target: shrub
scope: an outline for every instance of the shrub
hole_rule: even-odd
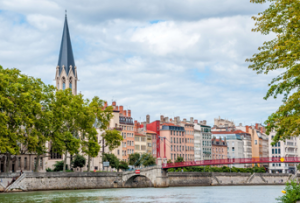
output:
[[[63,167],[64,163],[63,161],[56,161],[55,165],[54,163],[54,167],[53,171],[63,171]],[[68,170],[68,166],[66,163],[66,168],[64,169]]]
[[[281,201],[281,203],[294,203],[299,200],[300,200],[300,185],[294,181],[292,180],[291,182],[287,182],[286,185],[284,192],[284,195],[280,197],[279,197],[275,199]]]
[[[77,168],[77,167],[81,168],[85,166],[86,162],[86,160],[84,156],[78,154],[72,162],[73,168]]]

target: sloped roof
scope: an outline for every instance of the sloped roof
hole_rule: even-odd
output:
[[[145,132],[151,134],[156,134],[156,132],[148,130]]]
[[[66,14],[65,19],[63,31],[61,43],[59,56],[58,63],[59,69],[59,73],[60,75],[62,71],[62,67],[64,64],[67,75],[68,75],[70,67],[70,65],[72,65],[73,73],[75,76],[74,66],[75,68],[75,63],[73,55],[72,47],[71,42],[68,25],[67,19],[67,15]]]

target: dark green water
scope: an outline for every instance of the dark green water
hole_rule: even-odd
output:
[[[181,202],[226,203],[268,203],[277,202],[275,198],[282,195],[281,191],[285,186],[213,186],[209,187],[182,187],[160,188],[141,188],[119,189],[105,189],[83,190],[48,191],[13,193],[0,193],[0,203],[31,203],[35,202],[46,203],[81,203],[85,202],[89,203],[104,202]]]

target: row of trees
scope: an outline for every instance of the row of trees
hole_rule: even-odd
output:
[[[106,145],[111,150],[120,145],[123,139],[119,131],[113,130],[106,130],[112,117],[112,107],[104,108],[104,101],[96,96],[92,100],[84,99],[82,94],[77,95],[73,95],[70,89],[64,90],[56,90],[54,86],[45,84],[39,79],[22,74],[19,69],[5,69],[0,65],[0,153],[6,153],[6,157],[7,171],[11,155],[31,153],[37,154],[35,171],[38,171],[39,161],[42,155],[49,152],[50,145],[52,152],[56,152],[65,155],[63,169],[65,169],[67,154],[73,155],[81,153],[88,156],[88,170],[90,167],[90,157],[94,157],[98,155],[100,148],[97,137],[97,128],[101,131],[105,131],[103,135]],[[49,143],[48,148],[46,143]]]
[[[256,166],[252,168],[242,168],[230,167],[232,168],[225,166],[221,167],[203,166],[192,166],[192,167],[174,168],[172,168],[168,169],[168,172],[227,172],[246,173],[266,173],[266,171],[264,167],[258,167]]]

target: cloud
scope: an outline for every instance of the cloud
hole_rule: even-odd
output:
[[[86,97],[90,98],[96,95],[108,101],[117,100],[117,104],[131,109],[133,117],[138,120],[145,120],[146,113],[151,115],[151,120],[158,119],[160,114],[171,117],[176,116],[183,118],[193,117],[200,120],[207,120],[209,124],[213,125],[213,118],[219,116],[232,119],[237,123],[242,122],[248,124],[265,120],[269,114],[276,110],[281,101],[272,99],[268,101],[262,100],[268,88],[267,84],[278,72],[267,75],[258,75],[248,68],[245,59],[251,57],[262,43],[274,37],[250,32],[254,25],[251,17],[264,9],[266,5],[258,5],[239,0],[210,1],[194,0],[182,1],[176,0],[154,1],[150,3],[146,1],[88,1],[67,1],[1,0],[0,6],[3,10],[0,14],[0,54],[0,64],[6,67],[15,67],[21,69],[26,74],[41,78],[44,82],[54,84],[53,80],[57,63],[64,18],[64,10],[68,8],[68,18],[74,54],[79,76],[78,88]]]

